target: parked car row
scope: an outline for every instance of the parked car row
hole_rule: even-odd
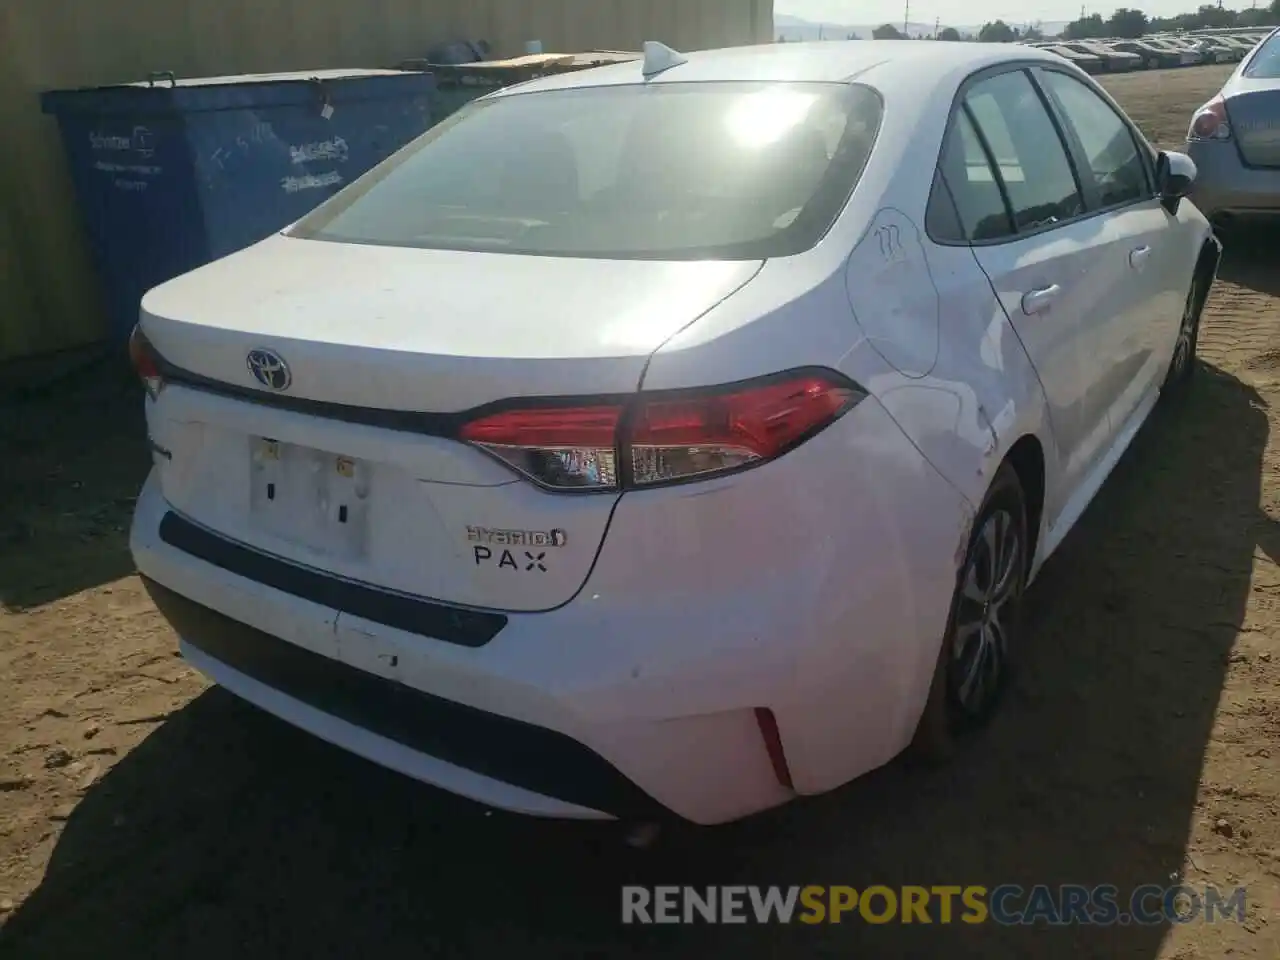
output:
[[[1149,36],[1133,39],[1054,40],[1033,43],[1028,45],[1048,50],[1070,61],[1090,73],[1106,73],[1145,69],[1160,69],[1203,64],[1239,62],[1268,34],[1268,30],[1242,30],[1226,33],[1200,34],[1187,33]]]

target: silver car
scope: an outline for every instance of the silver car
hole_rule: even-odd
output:
[[[1280,28],[1271,32],[1239,65],[1218,93],[1194,114],[1187,135],[1187,152],[1196,163],[1198,173],[1192,189],[1192,199],[1205,215],[1221,223],[1236,217],[1259,215],[1280,215]]]
[[[1200,37],[1192,41],[1196,48],[1203,54],[1205,62],[1214,63],[1222,63],[1239,62],[1243,57],[1243,51],[1235,49],[1218,37]]]

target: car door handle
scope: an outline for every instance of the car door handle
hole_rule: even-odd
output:
[[[1046,311],[1061,292],[1061,288],[1057,283],[1030,291],[1023,295],[1021,302],[1023,312],[1029,316],[1035,315]]]
[[[1144,267],[1152,252],[1150,246],[1144,245],[1132,250],[1129,255],[1129,261],[1130,267],[1136,270],[1140,270]]]

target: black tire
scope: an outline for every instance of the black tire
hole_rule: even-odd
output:
[[[1015,470],[1007,463],[999,468],[974,522],[965,558],[958,574],[946,628],[925,708],[914,736],[911,753],[929,762],[949,758],[962,739],[986,724],[999,706],[1016,664],[1020,629],[1021,602],[1030,565],[1030,541],[1024,492]],[[998,590],[997,576],[1002,568],[998,554],[986,563],[992,547],[991,531],[999,538],[1003,516],[1015,547],[1007,572],[1010,577],[1008,595],[997,603],[992,598]],[[999,622],[998,634],[987,637],[992,622]],[[975,589],[987,597],[986,602],[974,598]],[[982,624],[974,634],[975,615]],[[983,574],[984,565],[992,574]]]
[[[1197,368],[1198,338],[1202,313],[1207,299],[1210,273],[1202,267],[1197,267],[1184,307],[1183,315],[1180,320],[1178,339],[1161,390],[1163,396],[1174,398],[1184,395],[1189,390]]]

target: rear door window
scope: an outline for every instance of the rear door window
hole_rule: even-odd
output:
[[[980,81],[968,91],[964,103],[990,151],[1006,192],[1016,228],[1020,232],[1041,229],[1083,214],[1085,207],[1067,152],[1056,126],[1038,92],[1025,72],[1020,70],[1000,74]]]
[[[1243,73],[1247,77],[1261,79],[1275,79],[1280,78],[1280,33],[1273,33],[1253,55]]]
[[[945,242],[961,240],[988,241],[1011,235],[1015,232],[998,182],[967,110],[961,108],[950,123],[941,158],[940,179],[935,184],[927,214],[927,227],[934,238]]]

